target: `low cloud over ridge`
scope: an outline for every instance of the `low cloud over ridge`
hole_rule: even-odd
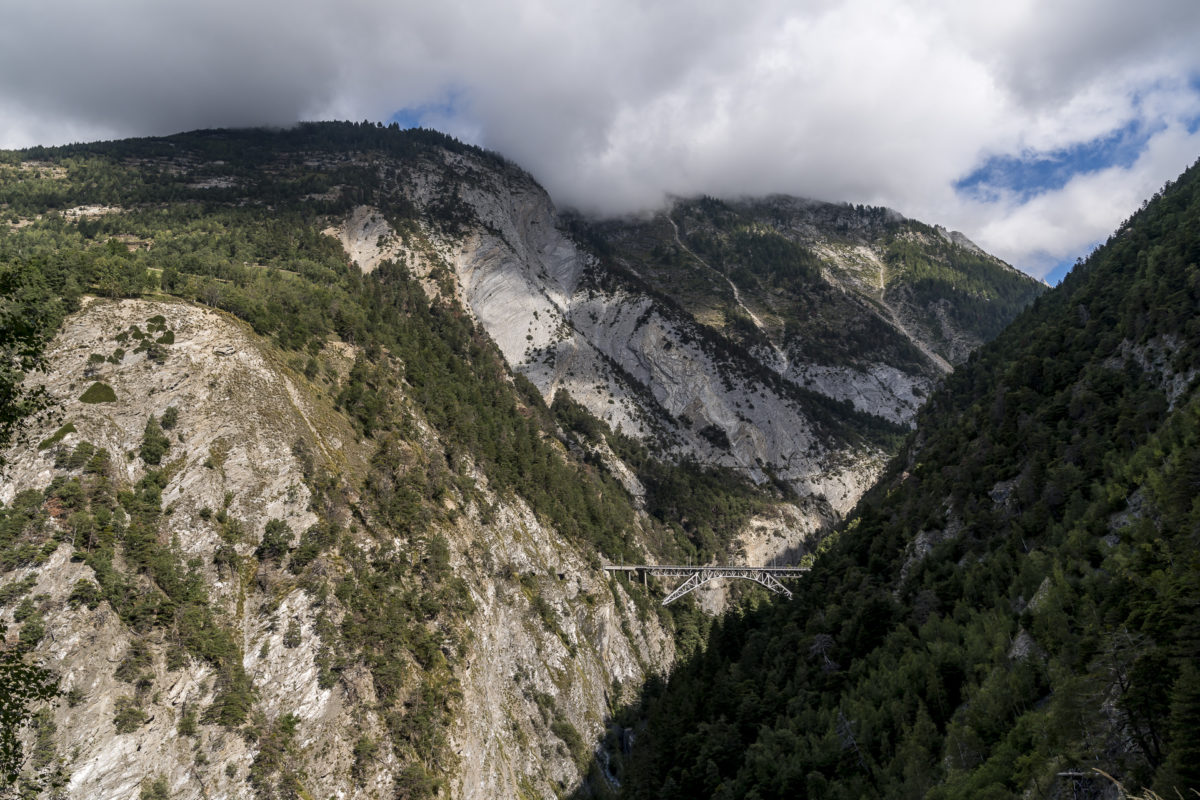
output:
[[[8,10],[0,35],[0,144],[7,147],[172,132],[200,127],[282,124],[312,118],[389,119],[395,114],[498,150],[532,171],[560,203],[595,213],[623,213],[656,207],[667,194],[743,195],[776,192],[890,206],[906,214],[961,229],[986,248],[1038,276],[1102,238],[1149,194],[1200,156],[1200,5],[1192,0],[1011,2],[990,7],[939,0],[751,3],[613,0],[408,3],[374,0],[177,4],[139,0],[55,0]],[[987,162],[1061,158],[1066,177],[1046,187],[960,183]],[[1120,130],[1136,132],[1135,152],[1112,164],[1073,163],[1073,153]]]

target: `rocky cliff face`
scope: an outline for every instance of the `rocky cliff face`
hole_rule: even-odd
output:
[[[434,262],[453,274],[453,291],[498,344],[510,366],[532,380],[548,403],[563,390],[614,429],[645,441],[659,454],[733,468],[757,481],[782,480],[798,494],[806,521],[769,556],[793,549],[803,541],[804,530],[823,529],[848,511],[877,476],[890,448],[878,431],[910,425],[921,402],[937,381],[992,331],[946,315],[947,300],[913,295],[916,284],[892,251],[927,258],[953,279],[965,254],[972,257],[974,302],[988,302],[985,292],[1036,292],[1032,281],[980,251],[960,235],[923,227],[885,209],[861,209],[782,198],[733,205],[680,201],[653,219],[579,225],[560,217],[546,193],[521,171],[491,169],[470,156],[446,154],[440,162],[413,167],[390,189],[406,203],[428,210],[452,191],[471,223],[451,232],[423,229],[421,237],[379,228],[380,211],[361,207],[332,230],[362,269],[369,270],[385,255],[396,257],[427,277]],[[741,250],[726,246],[751,234],[772,247],[766,266],[753,269],[757,239]],[[813,263],[809,275],[794,264],[807,258]]]
[[[27,743],[44,765],[61,760],[70,797],[137,797],[145,785],[187,797],[526,797],[562,794],[576,786],[609,710],[675,657],[671,629],[693,611],[661,612],[647,591],[605,578],[599,554],[646,561],[699,554],[759,563],[798,557],[864,494],[932,384],[1022,298],[1027,284],[959,238],[886,212],[776,198],[760,202],[679,201],[653,218],[602,222],[563,217],[529,175],[495,157],[429,133],[318,124],[287,132],[219,131],[50,154],[31,192],[23,166],[0,169],[11,242],[0,237],[0,256],[23,259],[68,294],[148,295],[154,299],[88,299],[56,335],[41,375],[58,417],[32,423],[24,445],[9,449],[0,495],[0,615],[7,637],[58,672],[67,698],[37,720]],[[700,595],[709,612],[726,606],[725,586]],[[44,207],[49,191],[66,214]]]
[[[12,449],[0,499],[8,507],[28,507],[38,522],[25,533],[42,548],[0,579],[9,601],[1,615],[13,643],[31,623],[45,626],[33,653],[59,674],[68,698],[43,725],[69,776],[69,797],[137,797],[144,783],[162,777],[173,798],[268,796],[290,776],[312,797],[390,797],[412,753],[391,747],[376,677],[360,658],[350,657],[334,682],[320,680],[322,657],[335,643],[345,606],[322,587],[361,549],[378,552],[379,540],[356,525],[314,571],[296,575],[261,555],[267,522],[284,521],[293,550],[330,511],[314,501],[307,458],[354,486],[365,470],[371,451],[322,390],[241,324],[222,314],[180,302],[94,300],[67,322],[50,349],[44,379],[61,416],[31,433],[44,446]],[[580,744],[598,737],[616,685],[633,686],[672,659],[672,643],[653,617],[640,617],[620,585],[610,586],[590,556],[567,544],[518,501],[485,495],[489,508],[466,502],[454,522],[438,527],[448,543],[449,567],[464,581],[473,609],[460,623],[462,657],[450,657],[457,690],[449,732],[454,796],[485,798],[553,794],[579,780]],[[249,733],[210,720],[207,713],[222,692],[223,667],[177,651],[178,625],[133,621],[106,601],[83,602],[80,589],[100,580],[86,560],[94,538],[75,510],[84,504],[67,485],[95,494],[102,476],[115,493],[129,492],[150,470],[162,470],[161,521],[153,538],[200,582],[219,625],[232,632],[239,662],[253,689]],[[142,454],[147,420],[177,412],[160,466],[147,464]],[[132,330],[173,341],[135,352],[134,340],[115,338]],[[145,589],[150,582],[117,552],[111,567]],[[106,464],[90,467],[70,459],[79,451],[108,453]],[[81,402],[96,382],[111,388],[111,401]],[[333,347],[324,356],[345,371],[353,352]],[[283,746],[278,732],[291,726]]]

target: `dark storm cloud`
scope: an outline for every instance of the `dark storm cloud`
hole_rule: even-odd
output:
[[[844,2],[613,0],[400,3],[390,0],[177,3],[160,0],[53,0],[7,9],[0,33],[0,145],[13,146],[123,135],[159,134],[200,127],[287,123],[306,118],[386,119],[404,108],[426,123],[496,149],[529,168],[560,202],[606,214],[654,207],[666,194],[779,192],[890,205],[906,213],[961,228],[986,247],[1034,272],[1104,235],[1145,196],[1199,155],[1200,4],[1187,0],[964,3],[947,0],[848,0]],[[1051,188],[973,184],[969,194],[955,188],[989,164],[1042,163],[1058,154],[1085,151],[1131,125],[1146,133],[1138,152],[1110,165],[1071,166]]]

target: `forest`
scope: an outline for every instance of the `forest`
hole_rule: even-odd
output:
[[[394,164],[468,150],[499,170],[509,168],[501,158],[435,133],[331,122],[284,131],[208,131],[171,137],[4,153],[0,169],[0,446],[16,442],[52,454],[59,474],[44,491],[28,490],[0,509],[0,570],[39,566],[65,542],[95,577],[76,584],[69,603],[94,608],[105,602],[133,633],[162,641],[169,670],[194,660],[211,666],[217,677],[216,700],[179,721],[179,734],[194,737],[198,722],[224,726],[261,745],[249,778],[259,797],[286,796],[302,783],[289,766],[296,751],[296,720],[268,720],[255,708],[256,693],[243,668],[241,644],[210,601],[198,564],[157,535],[164,518],[162,493],[173,473],[170,431],[186,408],[148,417],[137,455],[147,472],[131,486],[117,478],[112,454],[85,441],[68,448],[69,421],[41,441],[19,440],[29,418],[53,414],[45,393],[23,379],[43,366],[46,344],[85,296],[191,301],[234,316],[276,347],[291,368],[329,393],[374,452],[361,484],[326,469],[299,440],[294,448],[322,522],[302,532],[270,519],[257,547],[247,556],[247,524],[221,506],[200,511],[221,536],[210,565],[227,577],[270,569],[317,597],[318,684],[328,689],[354,664],[369,668],[395,750],[406,760],[396,788],[403,797],[429,797],[443,791],[454,764],[446,733],[461,694],[455,674],[466,651],[471,600],[463,581],[450,571],[446,540],[433,530],[453,520],[446,498],[488,506],[471,475],[486,473],[490,492],[521,499],[548,525],[598,559],[633,560],[646,545],[670,559],[707,559],[724,550],[742,520],[772,494],[729,472],[661,461],[602,427],[581,427],[566,396],[551,409],[530,382],[510,371],[492,342],[449,293],[432,299],[403,265],[386,262],[369,277],[349,262],[338,240],[320,233],[330,218],[368,200],[434,262],[439,258],[422,231],[455,229],[470,220],[453,192],[426,217],[386,191],[394,177],[366,164],[382,157]],[[50,718],[20,716],[54,693],[55,677],[22,660],[45,635],[44,610],[29,581],[8,585],[2,602],[18,604],[19,642],[3,656],[0,674],[28,689],[8,710],[48,742],[52,733]],[[651,488],[649,515],[639,517],[629,496],[604,466],[564,439],[608,440],[636,456]],[[118,734],[148,724],[149,654],[132,645],[115,673],[129,687],[114,710]],[[174,344],[174,334],[158,317],[120,333],[93,361],[119,363],[127,352],[159,358]],[[643,599],[642,614],[658,614],[686,651],[697,645],[708,623],[692,603],[661,611]],[[52,747],[30,756],[44,787],[61,786]],[[357,358],[344,377],[329,365],[329,342],[352,346]],[[336,518],[378,535],[382,554],[368,555]],[[96,380],[79,399],[85,403],[113,402],[112,388]],[[426,452],[416,418],[436,429],[445,450]],[[21,749],[6,735],[0,755],[7,776]],[[332,578],[319,564],[334,551],[345,568]],[[364,738],[355,758],[374,759],[381,743]],[[578,732],[556,717],[560,737],[582,747]],[[398,534],[412,551],[392,552]],[[40,785],[26,773],[27,791]],[[555,615],[542,603],[547,626]],[[68,522],[54,524],[48,508]]]
[[[1132,788],[1171,792],[1200,786],[1200,509],[1194,501],[1200,480],[1200,362],[1200,170],[1192,168],[1128,221],[1094,255],[955,371],[927,403],[896,461],[822,551],[791,602],[768,602],[762,593],[713,623],[687,601],[663,610],[646,594],[634,598],[675,634],[680,664],[643,686],[637,702],[615,709],[583,794],[641,797],[951,797],[1065,796],[1060,774],[1103,769]],[[249,556],[244,526],[221,506],[206,510],[223,537],[212,564],[225,575],[267,564],[318,597],[318,681],[327,688],[357,662],[370,669],[390,733],[407,760],[396,793],[429,798],[444,790],[453,759],[444,733],[460,694],[454,675],[467,647],[470,596],[449,568],[446,541],[429,531],[455,514],[445,499],[481,500],[471,475],[486,472],[491,492],[520,498],[552,528],[599,559],[633,560],[646,549],[666,559],[705,561],[721,555],[748,517],[789,495],[786,487],[753,484],[729,470],[663,459],[595,419],[563,391],[548,406],[531,383],[510,371],[493,343],[448,291],[432,298],[403,264],[387,263],[365,277],[321,227],[368,201],[432,263],[441,259],[426,234],[477,223],[457,195],[473,178],[447,172],[445,200],[421,213],[389,191],[408,161],[439,152],[468,153],[503,171],[507,161],[436,133],[342,123],[305,125],[286,131],[216,131],[0,154],[0,446],[15,440],[29,417],[52,412],[43,393],[22,381],[42,364],[46,345],[83,296],[173,298],[231,314],[279,349],[295,372],[325,388],[373,451],[351,518],[404,534],[415,555],[371,558],[335,523],[293,532],[273,520]],[[62,447],[67,427],[28,445],[52,453],[62,476],[0,508],[0,569],[43,563],[68,536],[96,578],[78,583],[70,602],[90,608],[105,601],[131,630],[162,636],[170,664],[203,661],[219,676],[218,700],[179,723],[180,736],[193,736],[197,722],[221,725],[261,744],[250,779],[262,797],[295,793],[296,720],[257,716],[240,649],[187,560],[158,538],[175,416],[150,415],[137,454],[148,470],[133,486],[114,480],[110,454],[87,443]],[[933,252],[910,243],[941,234],[875,214],[889,242],[888,268],[909,282],[895,302],[953,303],[990,331],[1039,293],[1032,289],[997,303],[995,266],[948,245]],[[680,218],[683,240],[726,273],[773,290],[815,279],[813,253],[715,201],[699,201]],[[31,701],[53,694],[53,678],[20,660],[44,635],[43,610],[20,581],[4,588],[23,625],[2,674],[21,678]],[[115,710],[118,730],[145,725],[146,654],[131,645],[117,668],[128,689]],[[315,508],[347,512],[349,488],[297,445]],[[133,349],[153,358],[173,345],[173,333],[153,318],[98,355],[101,362]],[[846,345],[824,321],[793,334],[821,353],[861,352],[875,330],[865,323]],[[632,466],[646,490],[642,512],[596,454],[606,447]],[[853,417],[840,403],[803,396],[830,430]],[[353,346],[356,360],[343,377],[327,361],[332,342]],[[557,717],[558,737],[583,761],[592,745]],[[876,419],[862,428],[878,441],[898,441],[900,428]],[[346,568],[336,579],[319,573],[321,556],[337,551]],[[435,428],[445,450],[423,450],[417,419]],[[105,384],[95,382],[81,400],[108,403]],[[381,743],[364,738],[355,758],[372,759]],[[49,525],[47,507],[65,510],[70,526]],[[656,255],[665,270],[680,254],[663,248]],[[395,173],[375,168],[375,155],[394,159]],[[603,260],[610,245],[598,234],[590,240]],[[411,657],[422,668],[415,678],[401,667]],[[800,299],[780,316],[804,317]]]
[[[634,731],[632,751],[610,735],[604,760],[620,779],[619,796],[632,798],[1099,797],[1113,789],[1105,773],[1132,791],[1186,796],[1200,784],[1200,451],[1200,167],[1195,165],[1132,216],[1089,258],[953,373],[920,411],[917,428],[885,475],[825,547],[794,599],[744,608],[717,621],[702,649],[644,688],[639,702],[617,711],[609,731]],[[609,792],[598,768],[584,794]]]

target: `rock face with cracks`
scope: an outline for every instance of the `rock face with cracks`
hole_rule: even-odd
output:
[[[228,315],[181,301],[87,299],[50,345],[43,382],[57,415],[29,423],[23,444],[9,449],[0,502],[29,518],[0,583],[0,619],[9,643],[23,642],[60,677],[66,696],[38,719],[25,744],[63,765],[71,797],[135,797],[165,789],[171,797],[383,797],[438,794],[476,798],[564,795],[578,785],[608,713],[674,657],[672,640],[639,588],[605,577],[596,553],[556,530],[516,495],[494,492],[482,467],[424,418],[396,360],[358,327],[331,326],[378,355],[363,359],[352,341],[326,341],[321,352],[281,351]],[[409,148],[316,154],[274,163],[275,176],[312,170],[299,199],[311,235],[322,229],[372,281],[414,275],[427,298],[412,297],[405,314],[431,300],[443,312],[476,320],[472,346],[498,345],[526,402],[526,377],[549,404],[561,391],[656,458],[727,468],[769,489],[724,555],[750,564],[797,558],[863,495],[929,388],[979,340],[938,296],[896,279],[897,258],[941,246],[970,250],[964,239],[929,228],[905,228],[890,253],[871,232],[903,220],[893,213],[775,198],[760,205],[681,200],[652,218],[601,223],[561,216],[531,177],[501,159],[447,143]],[[581,469],[610,472],[631,506],[627,545],[653,559],[640,537],[652,532],[656,484],[626,441],[575,438],[540,418],[532,433],[552,449],[569,447]],[[397,424],[365,440],[367,425],[337,408],[366,364]],[[253,173],[198,176],[189,189],[219,189],[233,209],[255,204]],[[242,279],[293,280],[309,269],[277,253],[261,263],[241,260]],[[63,216],[74,225],[133,214],[118,206],[79,205]],[[196,275],[177,273],[185,296],[219,302],[227,278],[214,276],[189,294]],[[155,241],[121,233],[107,243],[155,260]],[[727,586],[713,585],[700,595],[701,607],[716,612],[728,603]],[[175,569],[172,602],[143,615],[139,599],[159,596]],[[754,267],[746,258],[764,241],[786,255]],[[1140,361],[1162,363],[1170,342],[1136,353]],[[201,164],[168,155],[164,175]],[[336,273],[336,246],[313,235]],[[244,706],[226,718],[219,713],[231,696]],[[753,245],[729,258],[731,242]]]
[[[6,505],[70,472],[60,457],[85,441],[110,453],[111,479],[117,491],[132,486],[149,468],[139,453],[148,418],[178,410],[162,465],[166,480],[158,538],[196,568],[221,625],[232,632],[255,694],[249,724],[264,732],[290,718],[295,728],[288,765],[309,797],[391,797],[405,763],[389,748],[371,671],[352,659],[335,683],[322,687],[317,660],[330,630],[318,631],[319,608],[330,603],[302,581],[254,556],[268,520],[282,520],[297,535],[318,520],[300,453],[307,452],[320,468],[359,476],[369,455],[367,446],[319,388],[288,366],[285,357],[225,314],[180,302],[92,300],[67,320],[48,351],[48,369],[42,376],[58,413],[27,432],[26,444],[12,448],[0,498]],[[562,733],[573,729],[584,743],[599,738],[615,685],[632,687],[673,659],[673,643],[654,617],[640,617],[620,586],[611,585],[590,555],[566,543],[517,500],[493,497],[485,491],[487,519],[474,504],[438,530],[448,543],[451,568],[467,583],[474,607],[464,625],[471,633],[455,674],[462,691],[447,732],[454,758],[450,787],[454,797],[515,798],[530,790],[545,797],[577,784],[583,764]],[[92,607],[68,600],[78,583],[96,577],[80,559],[83,540],[70,537],[68,518],[47,502],[48,522],[60,542],[39,562],[0,575],[0,589],[27,583],[46,626],[33,655],[59,674],[67,698],[52,709],[52,741],[69,777],[67,797],[136,798],[149,780],[163,779],[172,798],[259,797],[253,777],[270,742],[205,720],[219,688],[214,667],[193,657],[171,665],[163,629],[133,630],[104,600]],[[239,520],[244,536],[234,545],[242,567],[233,571],[213,563],[222,542],[216,517]],[[173,333],[173,343],[139,351],[115,338],[135,327],[143,334],[150,326]],[[136,686],[116,674],[136,642],[147,654]],[[118,730],[121,699],[137,695],[142,716]],[[23,630],[15,599],[0,611],[12,642]],[[111,388],[115,401],[94,403],[79,400],[97,381]],[[354,749],[365,739],[382,744],[365,763]]]
[[[424,241],[378,224],[380,212],[362,206],[331,230],[362,270],[370,272],[382,257],[394,258],[427,279],[434,267],[449,274],[453,292],[497,344],[511,367],[532,380],[548,403],[562,390],[614,429],[641,440],[660,456],[734,468],[759,483],[780,480],[796,492],[804,519],[770,556],[794,550],[815,530],[824,530],[848,511],[875,480],[886,459],[887,449],[862,434],[853,412],[907,427],[931,387],[980,340],[950,324],[935,336],[907,305],[895,300],[881,246],[867,235],[904,218],[894,212],[863,216],[852,209],[786,198],[767,201],[769,213],[755,208],[753,214],[779,217],[786,234],[805,244],[822,260],[820,291],[849,299],[816,313],[854,314],[875,325],[877,352],[842,361],[813,358],[805,341],[785,338],[770,296],[719,271],[686,245],[672,217],[606,223],[598,229],[616,256],[599,257],[582,244],[543,190],[526,174],[515,169],[497,169],[470,155],[446,153],[441,160],[413,168],[391,190],[414,207],[427,208],[444,200],[448,174],[456,175],[455,196],[473,220],[451,233],[426,228]],[[629,243],[643,240],[669,244],[711,288],[698,304],[727,303],[723,311],[689,311],[683,294],[672,295],[673,285],[645,277]],[[756,344],[742,346],[705,320],[739,313],[758,327]],[[964,237],[937,229],[934,238],[978,252]]]

